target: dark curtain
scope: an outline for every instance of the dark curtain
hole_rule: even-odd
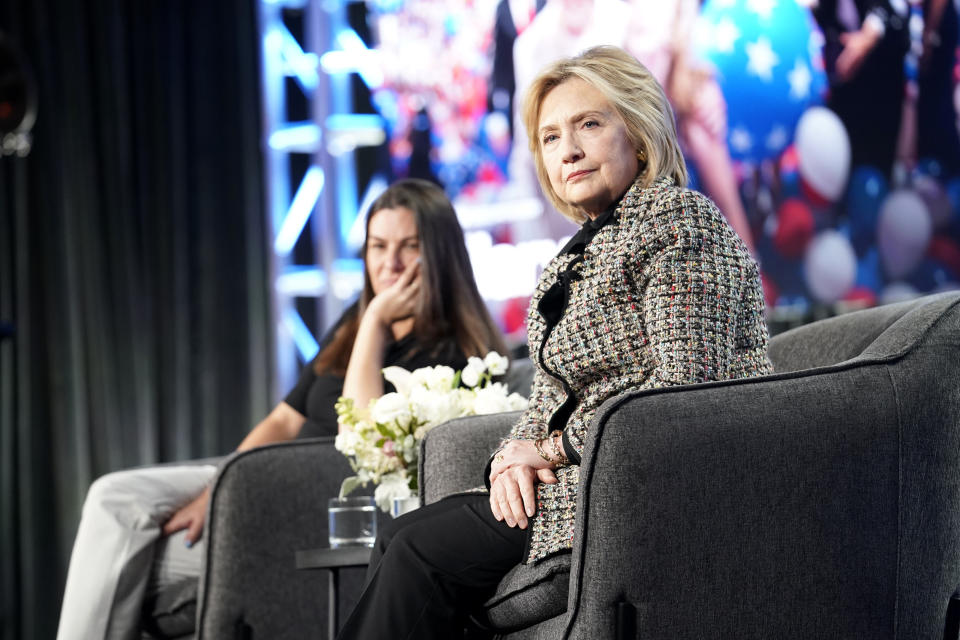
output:
[[[98,474],[135,465],[228,453],[270,406],[272,361],[259,112],[259,44],[255,3],[230,0],[6,0],[0,4],[0,30],[20,45],[36,76],[39,100],[32,150],[27,158],[0,157],[0,321],[12,324],[16,333],[0,342],[0,548],[2,639],[54,638],[69,553],[87,486]]]

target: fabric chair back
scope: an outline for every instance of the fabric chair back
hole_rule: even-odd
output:
[[[799,327],[773,337],[770,342],[769,353],[776,373],[785,373],[833,365],[864,355],[873,343],[896,324],[898,328],[885,338],[885,348],[907,346],[902,344],[892,345],[891,340],[909,339],[911,334],[902,332],[906,326],[926,326],[923,318],[939,317],[943,304],[956,299],[957,293],[953,292],[922,298],[901,303],[852,312]]]

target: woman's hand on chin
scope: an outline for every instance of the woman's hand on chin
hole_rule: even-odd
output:
[[[376,318],[382,326],[387,327],[398,321],[412,317],[415,313],[420,294],[420,283],[419,260],[410,263],[399,276],[397,280],[374,297],[367,307],[366,314]]]

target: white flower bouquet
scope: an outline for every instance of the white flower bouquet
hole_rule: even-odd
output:
[[[399,367],[388,367],[382,370],[385,378],[397,389],[370,402],[367,408],[356,408],[352,400],[341,397],[336,404],[339,423],[349,428],[336,437],[335,447],[347,457],[356,475],[346,479],[341,486],[341,497],[371,482],[377,485],[374,496],[378,506],[387,513],[394,498],[415,495],[417,488],[417,467],[420,442],[428,431],[441,423],[460,416],[487,414],[527,408],[527,400],[516,393],[509,393],[505,384],[492,381],[493,377],[506,373],[509,362],[507,358],[491,351],[485,358],[470,357],[466,367],[458,372],[447,366],[424,367],[411,372]]]

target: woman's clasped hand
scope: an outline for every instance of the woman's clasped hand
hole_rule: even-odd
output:
[[[522,529],[527,528],[528,520],[536,513],[536,498],[534,485],[537,481],[554,485],[557,481],[552,464],[541,456],[537,451],[533,441],[513,439],[506,442],[493,456],[489,478],[490,486],[490,508],[497,521],[505,521],[511,527],[518,526]]]

